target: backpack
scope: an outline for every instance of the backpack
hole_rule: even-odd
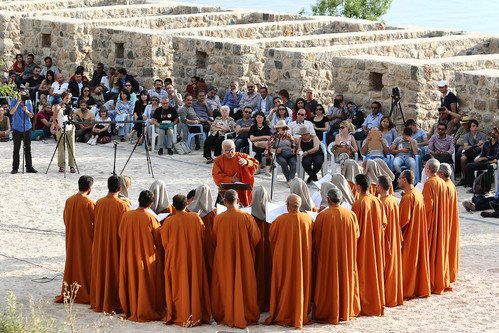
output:
[[[472,189],[474,195],[480,194],[484,194],[488,193],[491,189],[491,185],[492,181],[488,179],[487,180],[489,172],[482,172],[477,176],[473,182]]]
[[[185,142],[181,141],[179,142],[178,142],[173,145],[175,150],[177,154],[181,155],[188,154],[192,151],[191,150]]]

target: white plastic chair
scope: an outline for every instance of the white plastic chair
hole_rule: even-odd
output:
[[[155,151],[155,145],[156,139],[159,137],[158,130],[160,128],[153,125],[150,126],[152,126],[151,133],[151,151]],[[178,143],[177,142],[177,124],[175,124],[172,130],[173,132],[173,136],[172,134],[173,140],[172,144]],[[165,140],[168,140],[168,138],[166,134],[165,136]],[[161,146],[161,143],[158,142],[158,146]]]
[[[323,177],[327,174],[328,170],[327,161],[327,149],[324,143],[321,142],[320,144],[324,159],[321,170],[322,176]],[[305,171],[302,165],[302,153],[300,150],[300,152],[297,156],[297,175],[302,179],[304,179],[305,175]]]

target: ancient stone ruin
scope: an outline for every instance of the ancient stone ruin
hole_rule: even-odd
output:
[[[474,33],[455,30],[389,26],[376,22],[335,17],[312,17],[267,11],[227,10],[211,6],[162,0],[46,0],[42,1],[3,1],[0,5],[0,55],[10,64],[16,53],[33,53],[37,62],[41,62],[44,56],[50,55],[67,76],[80,64],[91,72],[99,61],[107,66],[124,67],[147,89],[155,78],[173,77],[177,87],[184,87],[194,74],[219,87],[219,93],[223,95],[231,80],[237,79],[242,84],[248,81],[267,86],[271,95],[284,88],[294,97],[304,96],[304,90],[310,87],[315,89],[317,97],[325,104],[329,104],[336,93],[343,93],[347,100],[353,100],[367,111],[370,101],[379,100],[383,105],[384,114],[390,111],[392,87],[399,87],[402,94],[401,102],[406,118],[413,117],[425,128],[436,119],[440,94],[436,88],[439,80],[447,80],[451,89],[458,94],[461,112],[474,116],[490,125],[499,123],[499,35]]]

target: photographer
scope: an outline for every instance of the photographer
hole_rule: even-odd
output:
[[[61,96],[61,102],[54,106],[53,112],[52,133],[55,133],[58,144],[57,148],[58,150],[58,160],[59,172],[64,172],[65,160],[64,148],[65,149],[64,145],[67,144],[68,160],[71,173],[75,173],[75,160],[74,156],[75,152],[74,147],[75,133],[75,129],[71,119],[72,111],[70,104],[71,94],[67,92],[63,92]],[[62,137],[64,133],[63,128],[65,125],[65,130],[66,138]]]
[[[32,104],[28,96],[19,94],[17,97],[12,100],[9,106],[10,114],[12,117],[13,140],[14,144],[13,157],[12,174],[16,174],[18,172],[19,164],[19,152],[22,140],[24,144],[24,150],[25,162],[27,173],[36,173],[37,171],[32,167],[31,146],[31,135],[32,125],[31,120],[34,116]]]

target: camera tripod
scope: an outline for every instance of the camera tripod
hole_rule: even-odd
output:
[[[274,184],[275,178],[275,174],[274,170],[276,167],[276,157],[277,153],[275,150],[272,154],[271,165],[270,163],[271,181],[271,192],[270,197],[272,201],[273,196]],[[280,143],[281,138],[282,137],[278,136],[276,141],[273,146],[276,151]]]
[[[400,97],[394,96],[392,96],[391,108],[390,111],[389,116],[395,124],[395,122],[396,118],[401,118],[402,120],[402,124],[397,124],[403,128],[405,125],[405,117],[400,101]]]
[[[68,136],[66,132],[66,125],[72,124],[72,122],[67,121],[63,122],[62,133],[57,141],[57,143],[53,153],[50,161],[47,167],[45,174],[47,174],[52,162],[62,140],[63,149],[64,169],[64,178],[66,178],[66,145],[68,148],[69,153],[72,158],[73,158],[77,172],[78,172],[79,175],[79,170],[73,150],[70,145],[69,142]]]
[[[145,121],[139,121],[142,122],[142,132],[140,136],[138,137],[132,150],[120,173],[120,175],[122,175],[125,169],[136,149],[139,144],[139,142],[144,141],[144,145],[146,154],[146,161],[148,169],[148,173],[152,175],[152,178],[154,178],[154,175],[148,147],[150,140],[148,133],[146,134],[147,129]],[[116,149],[117,143],[115,143],[115,162],[116,160]],[[114,161],[113,174],[115,174],[115,163]]]

